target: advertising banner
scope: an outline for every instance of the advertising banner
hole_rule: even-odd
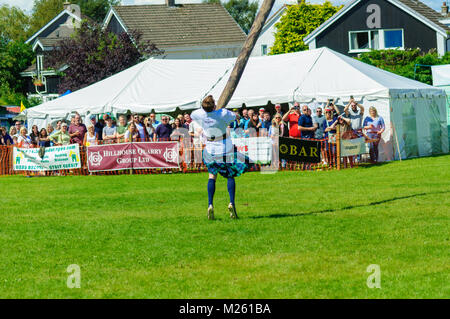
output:
[[[87,156],[88,168],[90,172],[130,169],[163,168],[179,168],[179,155],[178,142],[140,142],[138,143],[128,143],[110,144],[87,147]]]
[[[361,154],[366,153],[365,137],[360,137],[362,138],[352,139],[341,139],[341,156],[353,156]]]
[[[14,147],[13,152],[13,168],[18,171],[22,170],[31,171],[49,171],[54,170],[75,169],[81,167],[79,145],[77,144],[70,145],[49,147],[45,148],[45,153],[39,155],[40,148],[18,148]]]
[[[319,163],[321,158],[319,157],[321,156],[320,141],[306,140],[290,138],[280,137],[279,140],[279,157],[284,160],[289,161],[312,163]]]
[[[249,138],[232,138],[232,142],[236,147],[238,152],[243,154],[249,157],[250,163],[261,164],[270,164],[272,157],[272,139],[269,137],[251,137]]]

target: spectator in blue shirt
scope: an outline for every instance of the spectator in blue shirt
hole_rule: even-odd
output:
[[[50,140],[48,136],[47,130],[44,128],[42,128],[39,133],[39,139],[38,141],[39,147],[50,147],[51,145]]]
[[[0,145],[12,145],[13,143],[13,141],[11,137],[7,132],[6,128],[4,127],[0,127]]]
[[[262,122],[261,120],[260,132],[260,136],[268,136],[269,132],[268,134],[270,128],[272,124],[270,114],[268,111],[264,112]]]
[[[91,123],[94,127],[94,130],[96,135],[99,141],[103,139],[103,130],[104,126],[101,122],[97,122],[96,117],[96,115],[91,115],[90,118]]]
[[[234,121],[230,123],[229,127],[231,130],[230,135],[235,138],[240,137],[244,137],[244,131],[245,123],[241,118],[237,109],[234,109],[236,117]]]
[[[249,114],[249,110],[247,108],[243,108],[242,111],[242,115],[240,121],[243,122],[244,127],[246,124],[250,119]]]
[[[156,120],[156,114],[154,113],[150,113],[149,117],[152,123],[152,125],[154,129],[155,131],[156,129],[161,123],[160,121]],[[155,135],[153,134],[151,137],[150,135],[151,139],[154,139]]]
[[[171,124],[169,124],[169,117],[167,116],[163,116],[162,119],[162,123],[156,128],[154,137],[154,141],[159,140],[169,140],[173,130]]]
[[[301,137],[304,138],[314,138],[314,133],[316,129],[316,127],[314,127],[313,122],[311,115],[311,111],[308,106],[304,105],[302,109],[303,114],[300,117],[298,121],[298,128],[301,133]]]

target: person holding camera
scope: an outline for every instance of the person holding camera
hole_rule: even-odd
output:
[[[335,103],[334,99],[330,99],[332,98],[328,99],[327,105],[324,107],[327,109],[331,109],[333,113],[332,115],[337,118],[339,116],[340,112]]]
[[[294,138],[298,138],[302,135],[300,135],[300,131],[298,129],[298,122],[301,115],[300,112],[299,107],[299,103],[295,102],[293,107],[283,116],[282,120],[285,122],[289,123],[289,137]]]
[[[346,117],[350,119],[351,123],[351,128],[355,131],[359,132],[360,133],[362,129],[362,124],[364,112],[364,106],[358,103],[354,100],[353,96],[351,96],[350,100],[346,107],[345,106],[344,110]]]

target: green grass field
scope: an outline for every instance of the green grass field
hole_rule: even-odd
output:
[[[449,266],[450,262],[450,156],[446,155],[347,170],[323,172],[282,172],[271,175],[248,173],[237,179],[237,206],[240,220],[230,220],[226,212],[228,197],[224,178],[218,179],[215,202],[216,221],[206,220],[206,174],[185,174],[142,176],[100,176],[28,178],[22,177],[1,177],[0,238],[0,298],[445,298],[450,296]],[[67,268],[72,263],[81,267],[81,289],[67,289]],[[368,288],[366,284],[369,264],[379,264],[381,271],[381,288]]]

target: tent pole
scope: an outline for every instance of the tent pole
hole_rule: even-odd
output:
[[[392,128],[394,136],[396,142],[398,157],[399,155],[399,159],[400,163],[402,161],[399,145],[397,133],[393,122],[391,121]]]
[[[341,168],[341,147],[340,130],[340,125],[337,125],[336,128],[336,151],[337,169],[340,170]]]

